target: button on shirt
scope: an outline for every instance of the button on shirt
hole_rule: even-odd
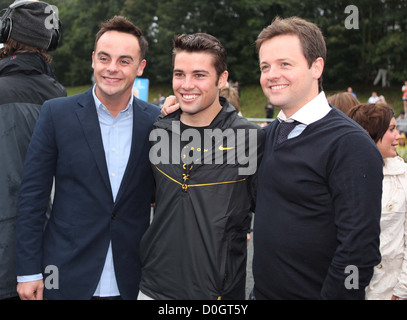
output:
[[[107,109],[96,96],[95,92],[96,84],[93,89],[93,95],[99,120],[109,176],[113,198],[115,202],[126,168],[130,153],[132,139],[133,119],[133,93],[131,96],[128,106],[114,118]],[[113,261],[111,242],[110,243],[100,281],[94,294],[96,296],[116,296],[120,295],[116,280]]]
[[[289,122],[296,121],[300,122],[290,133],[287,139],[291,139],[300,135],[305,129],[308,125],[321,119],[327,115],[332,109],[329,105],[324,92],[322,91],[318,96],[305,105],[289,118],[287,118],[282,110],[281,110],[277,116],[277,118],[280,122],[285,121]]]

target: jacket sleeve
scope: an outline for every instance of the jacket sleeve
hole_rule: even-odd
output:
[[[345,300],[350,299],[365,299],[365,288],[372,278],[374,266],[378,264],[381,258],[379,247],[382,185],[383,175],[382,158],[377,148],[368,135],[354,134],[347,134],[333,147],[329,156],[327,171],[327,181],[333,202],[338,245],[321,290],[321,299]]]
[[[42,272],[41,264],[42,256],[42,237],[46,219],[46,215],[49,203],[56,163],[57,151],[54,135],[50,104],[46,102],[42,108],[27,153],[24,165],[21,185],[19,199],[16,232],[16,261],[17,275],[20,276],[38,274]]]
[[[404,254],[402,266],[401,271],[398,278],[398,282],[395,287],[393,291],[393,295],[405,299],[407,299],[407,209],[404,215]],[[407,175],[404,175],[403,178],[405,180],[407,179]],[[407,203],[405,203],[405,208],[407,208]]]

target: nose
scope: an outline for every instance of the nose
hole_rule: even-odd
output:
[[[277,67],[269,66],[269,67],[265,75],[266,79],[270,81],[272,81],[276,79],[279,79],[281,75],[280,74]]]
[[[108,64],[107,70],[109,73],[113,73],[117,72],[118,69],[117,64],[116,62],[112,60],[111,62],[110,60],[109,66]]]
[[[401,139],[401,135],[399,130],[395,130],[396,134],[395,140],[396,139],[398,140]]]
[[[193,78],[189,76],[186,76],[183,81],[182,86],[183,89],[186,90],[190,90],[194,88],[194,85]]]

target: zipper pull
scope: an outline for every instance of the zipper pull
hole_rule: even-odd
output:
[[[185,169],[185,173],[183,173],[182,177],[183,181],[182,188],[184,192],[187,192],[188,186],[187,182],[189,179],[189,173],[191,169],[192,171],[193,165],[190,166],[190,167],[185,164],[184,162],[183,167],[184,171]]]
[[[183,181],[182,188],[184,192],[187,192],[188,187],[187,183],[188,177],[189,179],[189,174],[185,174],[184,172],[183,177]]]

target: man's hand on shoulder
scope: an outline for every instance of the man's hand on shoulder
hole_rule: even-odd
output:
[[[161,110],[162,115],[166,116],[174,112],[180,108],[180,106],[175,96],[173,95],[171,95],[166,98]]]

